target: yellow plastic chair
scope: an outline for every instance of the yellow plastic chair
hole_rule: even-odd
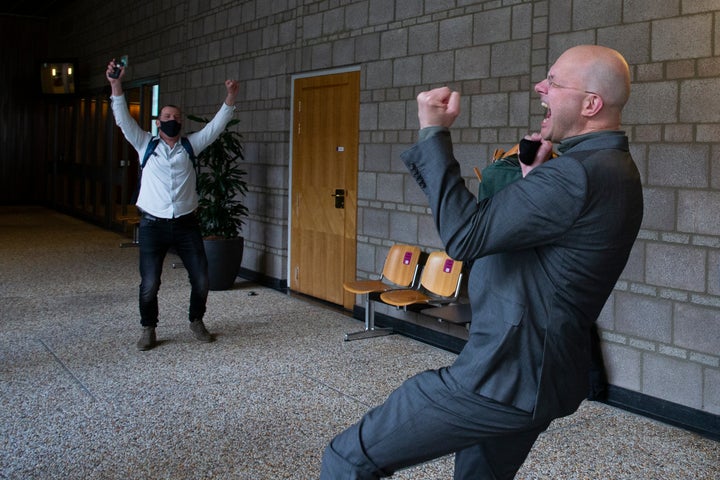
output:
[[[391,247],[386,258],[380,278],[376,280],[369,279],[349,281],[342,284],[345,290],[356,294],[365,296],[365,329],[358,332],[348,333],[344,336],[346,341],[387,335],[392,333],[392,329],[386,328],[376,328],[374,324],[374,304],[371,295],[396,289],[412,287],[416,283],[421,251],[417,246],[399,244]]]
[[[444,251],[433,251],[429,256],[423,268],[419,286],[415,289],[401,289],[384,292],[380,294],[380,301],[403,309],[412,304],[444,305],[456,301],[459,295],[462,279],[462,271],[463,263],[450,258]]]

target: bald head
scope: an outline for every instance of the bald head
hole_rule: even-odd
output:
[[[621,125],[622,110],[628,100],[630,92],[630,76],[628,64],[620,53],[610,48],[593,45],[580,45],[566,50],[549,69],[547,78],[537,83],[534,88],[539,95],[546,112],[541,127],[541,135],[546,139],[554,142],[561,141],[566,138],[596,131],[619,130]]]
[[[562,54],[558,60],[562,60],[572,66],[582,84],[587,90],[599,94],[603,99],[605,108],[622,109],[628,100],[630,92],[630,76],[628,64],[620,53],[610,48],[596,45],[580,45],[569,49]]]

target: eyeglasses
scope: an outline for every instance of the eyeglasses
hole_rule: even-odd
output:
[[[546,78],[548,85],[553,88],[573,90],[583,92],[588,94],[599,95],[597,92],[590,91],[579,88],[568,86],[561,85],[554,81],[553,75],[548,75]]]

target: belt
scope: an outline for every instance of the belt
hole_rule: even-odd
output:
[[[143,212],[141,217],[149,221],[163,223],[167,223],[172,222],[179,221],[183,219],[188,218],[194,215],[194,212],[178,217],[168,218],[157,217],[145,212]]]

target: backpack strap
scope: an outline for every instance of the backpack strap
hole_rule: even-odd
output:
[[[145,151],[143,156],[140,162],[140,169],[144,168],[149,158],[153,153],[159,143],[160,139],[159,137],[154,137],[148,144]],[[187,137],[181,137],[181,144],[188,154],[191,160],[194,168],[197,161],[192,145]]]
[[[152,154],[156,148],[160,140],[159,136],[151,139],[140,162],[140,168],[142,169],[146,165],[147,161]]]
[[[181,144],[188,154],[192,162],[194,168],[196,168],[196,166],[197,160],[192,146],[188,138],[186,137],[181,137]]]

